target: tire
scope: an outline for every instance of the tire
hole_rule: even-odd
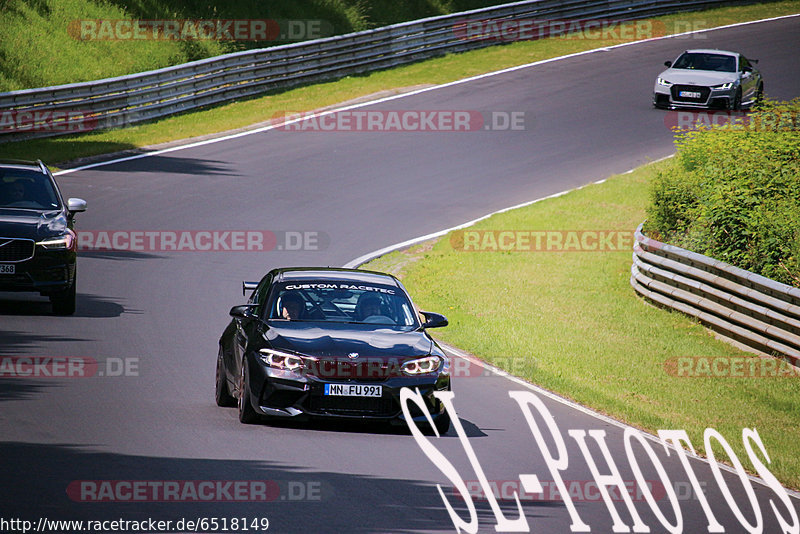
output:
[[[53,313],[62,316],[73,315],[76,309],[76,276],[74,276],[69,288],[61,292],[49,296]]]
[[[242,370],[240,375],[238,408],[239,421],[244,424],[252,424],[258,422],[259,417],[253,408],[250,401],[250,394],[247,379],[246,369],[243,361]]]
[[[762,81],[758,86],[754,100],[753,105],[753,107],[758,106],[763,102],[763,98],[764,86]]]
[[[449,415],[446,411],[444,414],[435,421],[435,426],[440,436],[444,435],[449,431],[451,424],[451,420]]]
[[[730,110],[735,111],[739,111],[741,110],[741,106],[742,96],[741,88],[739,88],[736,92],[733,100],[731,104]]]
[[[236,405],[237,401],[230,393],[224,369],[223,360],[223,354],[222,347],[220,347],[216,365],[215,398],[217,406],[224,407],[231,407]]]

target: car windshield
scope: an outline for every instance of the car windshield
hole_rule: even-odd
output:
[[[48,175],[40,172],[18,169],[0,168],[0,208],[12,208],[42,210],[49,210],[58,209],[60,205],[58,196]]]
[[[413,307],[404,291],[400,287],[353,281],[323,281],[282,282],[275,287],[268,308],[268,319],[273,320],[339,322],[399,326],[415,326],[415,321]]]
[[[678,58],[672,66],[672,68],[681,69],[700,70],[726,72],[736,72],[736,60],[734,56],[720,54],[706,53],[695,53],[685,52]]]

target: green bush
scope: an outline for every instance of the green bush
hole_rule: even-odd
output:
[[[670,169],[659,173],[651,185],[651,204],[647,207],[648,220],[644,230],[652,237],[710,256],[784,283],[800,287],[800,134],[800,98],[787,102],[767,102],[746,117],[745,122],[700,129],[678,134],[676,141],[678,156]]]

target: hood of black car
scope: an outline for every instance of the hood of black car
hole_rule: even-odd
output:
[[[374,325],[363,325],[328,323],[323,324],[311,322],[294,322],[282,324],[278,321],[272,321],[264,335],[274,349],[286,350],[319,358],[340,359],[352,359],[352,355],[357,353],[359,358],[398,359],[404,360],[430,354],[432,342],[424,333]]]
[[[32,239],[36,241],[64,234],[68,228],[67,218],[62,211],[42,211],[22,209],[6,209],[0,208],[0,237]]]

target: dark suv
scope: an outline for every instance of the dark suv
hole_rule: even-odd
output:
[[[76,294],[76,261],[77,241],[73,226],[74,213],[86,211],[86,201],[72,197],[65,202],[49,169],[40,161],[0,160],[0,291],[35,291],[50,298],[54,314],[69,315],[75,312]]]

